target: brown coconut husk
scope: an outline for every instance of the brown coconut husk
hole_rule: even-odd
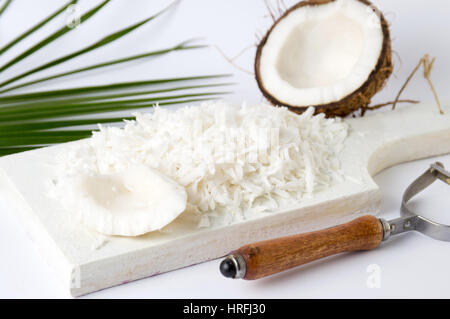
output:
[[[339,116],[343,117],[361,109],[363,114],[370,104],[373,96],[383,88],[387,80],[391,75],[393,71],[392,55],[390,33],[388,24],[382,13],[378,11],[380,17],[384,38],[382,50],[377,65],[368,78],[357,90],[345,97],[339,101],[327,104],[319,105],[314,105],[316,113],[324,113],[329,117]],[[260,90],[270,103],[276,106],[286,106],[292,111],[298,113],[304,112],[309,106],[302,106],[290,105],[273,97],[264,86],[260,73],[260,61],[263,47],[266,43],[269,36],[278,23],[293,11],[306,6],[314,6],[326,4],[336,0],[306,0],[299,3],[287,10],[272,26],[257,47],[255,62],[255,76]],[[366,0],[356,0],[376,10],[372,3]]]

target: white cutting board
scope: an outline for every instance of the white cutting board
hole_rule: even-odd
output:
[[[370,177],[385,168],[403,162],[427,157],[450,153],[450,107],[445,107],[446,114],[441,116],[433,103],[406,106],[400,110],[383,112],[359,118],[345,120],[350,126],[350,132],[340,157],[342,169],[348,178],[319,193],[313,198],[306,199],[296,207],[275,212],[258,214],[254,217],[227,225],[214,225],[204,228],[198,228],[197,223],[188,218],[180,217],[163,232],[155,232],[135,238],[117,237],[108,237],[93,232],[73,218],[53,199],[47,195],[47,184],[55,174],[53,159],[63,146],[56,146],[0,158],[0,197],[11,209],[11,213],[18,215],[48,263],[52,266],[74,297],[109,287],[220,257],[245,244],[256,241],[308,231],[345,222],[363,214],[378,214],[381,200],[380,190]]]

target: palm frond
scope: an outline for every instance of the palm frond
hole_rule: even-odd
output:
[[[45,146],[37,146],[21,147],[13,146],[11,147],[0,147],[0,156],[5,156],[23,152],[37,149]]]
[[[75,136],[84,136],[89,135],[93,131],[91,130],[62,130],[58,131],[28,131],[23,133],[21,132],[0,132],[0,138],[4,138],[8,137],[13,138],[20,138],[18,137],[28,138],[37,136],[42,137],[52,137]]]
[[[66,97],[71,95],[92,94],[110,91],[116,91],[124,89],[130,89],[145,86],[167,84],[179,82],[202,80],[211,80],[221,78],[230,77],[230,74],[217,74],[213,75],[203,75],[186,77],[166,78],[138,81],[133,81],[114,83],[102,85],[79,87],[38,92],[0,96],[0,103],[7,103],[30,100]]]
[[[49,16],[31,28],[12,40],[0,49],[0,55],[1,55],[9,49],[42,27],[52,20],[67,9],[70,6],[77,3],[77,0],[71,0],[63,6],[57,10]],[[0,16],[1,14],[1,8],[0,10]]]
[[[221,87],[231,85],[233,83],[214,83],[212,84],[206,84],[186,86],[180,86],[154,90],[149,90],[132,92],[90,96],[85,96],[72,98],[56,99],[46,99],[42,101],[38,99],[18,103],[8,104],[5,106],[0,106],[0,116],[5,114],[18,113],[38,110],[39,108],[62,107],[76,103],[84,103],[93,102],[101,100],[106,100],[123,99],[127,97],[146,95],[151,95],[161,93],[168,93],[178,91],[195,90],[205,88]]]
[[[14,132],[5,132],[3,137],[0,133],[0,150],[4,148],[32,146],[47,144],[63,143],[88,137],[91,135],[92,130],[85,130],[75,131],[69,130],[63,131],[33,131],[17,132],[18,134],[14,136]],[[161,106],[164,106],[197,102],[211,100],[211,98],[197,98],[178,101],[172,101],[157,103]],[[153,104],[138,106],[129,106],[130,109],[146,108],[155,106],[154,102]]]
[[[69,26],[65,26],[44,39],[33,46],[18,56],[14,58],[2,66],[0,68],[0,72],[2,72],[39,50],[72,30],[74,29]],[[86,21],[93,16],[111,0],[104,0],[104,1],[83,15],[80,19],[80,24]]]
[[[75,74],[93,70],[96,69],[106,67],[149,57],[161,55],[176,51],[187,50],[206,47],[203,45],[194,45],[188,46],[186,45],[187,41],[173,47],[156,51],[152,51],[137,55],[127,57],[89,66],[65,72],[42,78],[28,82],[23,83],[19,85],[13,86],[1,91],[0,93],[4,93],[12,91],[21,88],[26,87],[40,83]]]
[[[43,107],[28,112],[24,111],[18,112],[12,112],[3,115],[0,119],[0,124],[11,121],[16,121],[44,119],[59,117],[64,117],[77,115],[81,115],[104,112],[111,112],[134,109],[148,107],[153,107],[157,102],[162,101],[183,99],[190,98],[196,98],[208,96],[217,96],[229,93],[227,92],[208,92],[206,93],[189,94],[166,96],[162,96],[146,99],[136,99],[120,101],[112,101],[96,103],[65,105],[60,105],[60,107]]]
[[[0,149],[6,147],[29,146],[45,144],[63,143],[67,142],[81,139],[89,137],[92,135],[92,131],[86,130],[88,131],[71,131],[63,132],[65,131],[49,132],[27,132],[13,136],[4,136],[0,135]]]
[[[104,37],[98,41],[84,48],[49,62],[18,75],[10,79],[0,83],[0,88],[24,78],[35,73],[48,69],[82,55],[102,47],[115,41],[121,38],[152,20],[154,19],[166,11],[172,4],[159,12],[139,22],[120,30],[113,33]],[[0,68],[0,73],[2,70]]]
[[[22,88],[75,74],[172,52],[206,47],[202,45],[191,45],[191,39],[168,48],[146,52],[91,65],[13,85],[12,84],[31,75],[63,63],[116,41],[159,16],[180,1],[176,0],[163,10],[147,18],[107,36],[86,47],[17,75],[0,83],[0,126],[0,156],[7,155],[65,142],[91,137],[92,131],[88,126],[106,123],[116,123],[134,119],[130,116],[105,117],[108,112],[151,108],[156,105],[165,106],[183,104],[216,99],[230,92],[203,90],[234,84],[216,80],[231,76],[227,74],[219,74],[166,78],[88,86],[15,94],[9,92]],[[65,26],[45,38],[0,67],[1,72],[21,61],[72,30],[71,26]],[[72,0],[1,48],[0,55],[45,25],[77,1]],[[81,23],[89,19],[104,7],[111,0],[106,0],[83,14],[80,19]],[[7,0],[0,10],[1,15],[12,0]],[[97,114],[93,117],[85,118],[85,115]]]
[[[6,0],[2,7],[0,7],[0,17],[8,7],[10,4],[12,0]]]

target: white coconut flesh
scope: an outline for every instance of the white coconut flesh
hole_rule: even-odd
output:
[[[384,37],[380,17],[372,8],[356,0],[337,0],[326,4],[301,7],[292,11],[275,26],[269,35],[261,52],[259,73],[263,86],[271,96],[287,105],[298,106],[323,105],[338,101],[354,92],[366,82],[379,61],[382,50]]]
[[[187,197],[185,189],[174,181],[156,170],[145,166],[132,166],[118,173],[103,175],[99,174],[93,175],[78,176],[73,182],[73,187],[71,191],[72,196],[66,196],[66,208],[80,213],[82,221],[91,228],[101,233],[109,235],[136,236],[160,229],[174,220],[186,209]]]

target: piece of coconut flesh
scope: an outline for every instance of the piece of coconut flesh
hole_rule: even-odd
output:
[[[267,91],[276,99],[288,105],[299,106],[320,105],[339,101],[358,89],[364,83],[375,68],[380,57],[384,40],[380,17],[373,9],[357,0],[338,0],[325,4],[305,6],[292,11],[279,22],[271,32],[261,53],[260,62],[260,80]]]
[[[80,214],[83,222],[91,228],[101,233],[108,235],[136,236],[160,229],[174,220],[186,209],[187,194],[184,188],[171,179],[154,169],[144,166],[136,165],[114,174],[101,174],[78,176],[73,182],[71,192],[72,196],[66,196],[65,207],[70,210]]]

